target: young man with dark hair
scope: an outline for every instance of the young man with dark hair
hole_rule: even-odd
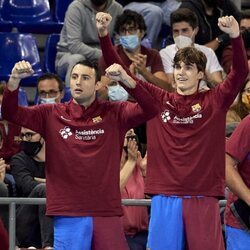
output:
[[[184,243],[187,249],[198,250],[220,250],[224,248],[219,212],[218,198],[224,195],[225,173],[225,119],[227,111],[237,95],[248,73],[246,57],[237,21],[232,16],[219,18],[218,23],[219,28],[230,35],[234,53],[232,71],[224,81],[211,90],[198,92],[199,81],[203,78],[206,64],[206,57],[202,52],[192,47],[188,47],[178,50],[174,59],[174,78],[176,85],[176,93],[169,93],[149,83],[141,82],[154,97],[159,109],[158,114],[148,122],[147,127],[148,142],[147,147],[147,162],[146,193],[152,195],[151,215],[147,247],[152,250],[165,249],[183,249]],[[108,27],[111,17],[105,13],[98,13],[96,17],[100,40],[104,58],[107,64],[122,63],[112,46],[108,33]],[[210,152],[214,152],[211,158]]]
[[[198,21],[196,14],[188,8],[180,8],[172,13],[170,18],[171,22],[172,35],[175,43],[167,46],[163,49],[160,52],[165,71],[168,77],[169,81],[173,84],[174,78],[173,71],[174,73],[173,63],[173,59],[177,51],[182,48],[186,47],[191,46],[201,51],[206,55],[207,61],[205,75],[204,79],[200,82],[199,87],[201,89],[207,88],[207,82],[212,83],[210,84],[215,85],[222,82],[222,68],[219,63],[217,57],[215,53],[212,49],[200,44],[195,43],[195,38],[199,30]]]
[[[78,62],[72,69],[70,83],[72,99],[68,102],[48,105],[44,104],[31,107],[20,107],[17,103],[17,96],[20,80],[31,75],[33,71],[29,62],[23,61],[14,64],[4,95],[2,106],[3,117],[39,133],[46,140],[46,179],[47,215],[54,217],[54,250],[64,249],[85,250],[95,249],[102,250],[127,250],[127,245],[125,239],[120,216],[122,215],[121,198],[119,185],[120,161],[125,134],[127,130],[140,124],[153,117],[157,112],[154,100],[148,91],[144,89],[140,83],[129,76],[120,65],[115,64],[106,69],[106,73],[113,81],[120,81],[130,94],[134,96],[138,103],[99,101],[96,97],[96,92],[100,86],[100,76],[97,65],[89,61]]]

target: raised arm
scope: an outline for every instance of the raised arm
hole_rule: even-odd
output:
[[[218,85],[218,95],[217,99],[222,102],[222,106],[228,108],[232,103],[238,93],[242,87],[244,83],[248,73],[248,69],[246,53],[241,36],[240,35],[239,25],[233,16],[226,16],[218,19],[218,25],[221,30],[230,35],[233,52],[232,69],[223,83],[223,84]]]
[[[98,12],[96,16],[96,24],[100,40],[100,46],[102,50],[103,54],[103,57],[107,66],[109,66],[115,63],[120,64],[129,76],[134,79],[137,83],[137,85],[141,85],[150,92],[157,101],[159,101],[161,95],[165,93],[165,91],[156,86],[153,85],[142,81],[137,79],[135,75],[134,75],[130,72],[129,68],[124,65],[121,59],[117,53],[114,49],[108,32],[108,27],[112,19],[112,18],[109,14],[101,12]],[[133,95],[126,87],[126,85],[122,85],[128,90],[129,93]]]

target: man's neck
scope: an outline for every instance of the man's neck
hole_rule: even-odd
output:
[[[99,12],[101,12],[105,10],[106,8],[107,2],[99,6],[93,5],[94,9]]]

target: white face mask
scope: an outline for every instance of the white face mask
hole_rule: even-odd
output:
[[[121,86],[120,85],[116,85],[114,86],[108,86],[108,92],[109,100],[114,101],[126,101],[128,98],[128,94],[126,90]]]
[[[52,104],[56,103],[56,97],[52,97],[54,98],[40,98],[40,104]]]
[[[193,43],[192,39],[189,37],[181,35],[180,35],[176,37],[175,36],[174,41],[178,49],[181,49],[182,48],[191,46]]]

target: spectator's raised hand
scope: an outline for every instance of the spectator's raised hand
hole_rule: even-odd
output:
[[[238,21],[237,23],[236,19],[232,16],[224,16],[218,19],[218,25],[221,30],[226,33],[232,38],[234,38],[238,37],[240,33]]]
[[[15,64],[11,72],[11,76],[10,77],[7,85],[8,89],[12,91],[18,88],[19,84],[21,79],[31,76],[34,72],[31,65],[28,61],[23,61],[25,60],[21,61],[20,61]]]
[[[126,87],[131,88],[135,88],[136,84],[135,80],[129,76],[126,72],[122,67],[121,65],[117,64],[112,64],[111,66],[106,69],[106,75],[110,80],[122,82]]]
[[[99,36],[102,37],[107,35],[108,33],[108,29],[109,25],[112,20],[112,16],[110,14],[102,12],[98,12],[96,15],[96,25],[98,32]]]

